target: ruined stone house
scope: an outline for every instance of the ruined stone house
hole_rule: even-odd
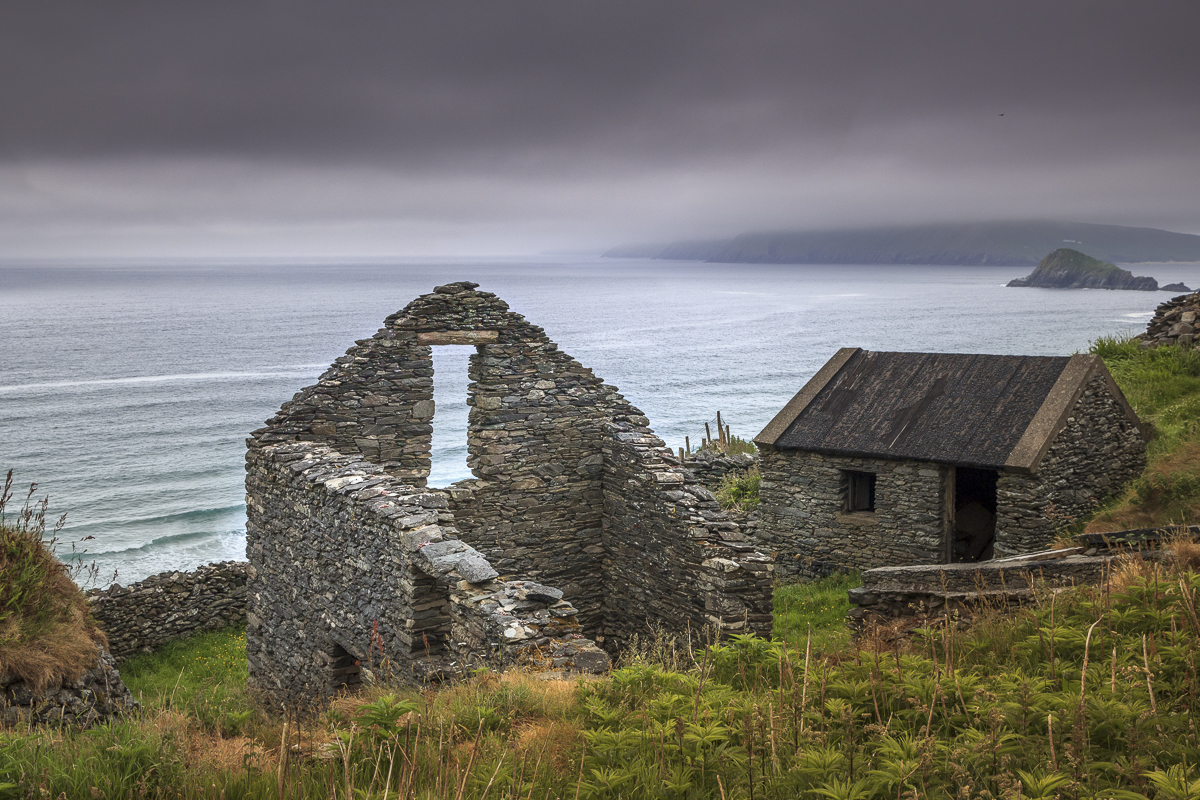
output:
[[[779,573],[814,576],[851,569],[982,560],[1042,548],[1054,538],[1057,530],[1097,505],[1143,471],[1147,433],[1097,355],[1054,357],[872,352],[848,347],[837,352],[754,439],[761,452],[759,545],[776,553]]]
[[[522,663],[545,669],[599,669],[618,650],[635,635],[650,635],[656,627],[672,632],[771,630],[771,559],[757,552],[739,523],[722,512],[710,491],[664,447],[641,412],[493,294],[465,282],[441,286],[387,318],[376,335],[359,341],[311,386],[302,390],[247,441],[247,553],[252,566],[248,603],[247,655],[253,683],[281,703],[322,696],[361,680],[363,666],[420,682],[481,664]],[[432,346],[470,346],[468,463],[475,477],[443,489],[427,488],[434,409]]]

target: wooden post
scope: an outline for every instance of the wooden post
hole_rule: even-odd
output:
[[[706,437],[705,441],[710,442],[712,441],[711,432],[709,425],[709,423],[705,422]]]
[[[725,431],[725,436],[726,450],[730,445],[731,441],[730,426],[726,424]]]
[[[690,437],[686,436],[685,437],[685,441],[686,451],[689,455],[691,453],[690,442]]]
[[[678,449],[679,460],[682,462],[684,459],[684,451],[683,447]]]

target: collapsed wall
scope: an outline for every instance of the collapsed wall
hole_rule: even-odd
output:
[[[247,645],[252,678],[269,693],[289,700],[335,690],[353,663],[386,659],[415,681],[502,653],[504,663],[545,659],[552,666],[603,666],[583,638],[613,650],[637,631],[700,629],[770,631],[771,566],[689,472],[664,451],[640,412],[494,295],[464,282],[435,288],[389,318],[373,338],[361,340],[247,441],[248,555],[253,565]],[[432,346],[471,345],[467,443],[473,478],[438,491],[426,489],[434,412]]]

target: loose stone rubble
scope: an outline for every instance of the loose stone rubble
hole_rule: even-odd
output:
[[[465,282],[438,287],[388,318],[377,335],[357,342],[315,385],[300,392],[247,441],[248,556],[253,567],[249,598],[247,649],[252,679],[266,694],[286,703],[322,696],[361,679],[356,670],[386,668],[416,682],[438,679],[477,664],[537,663],[555,669],[598,670],[608,665],[603,649],[616,653],[634,634],[693,630],[770,632],[772,559],[756,551],[742,528],[652,432],[645,416],[492,294]],[[427,489],[433,410],[432,345],[471,345],[467,461],[476,477],[442,489]]]
[[[1173,344],[1191,347],[1194,343],[1196,332],[1200,325],[1197,321],[1200,310],[1200,292],[1190,294],[1180,295],[1159,305],[1145,332],[1135,337],[1141,340],[1140,346],[1144,349]]]
[[[127,587],[116,584],[106,589],[94,589],[87,592],[93,617],[109,639],[109,651],[118,663],[131,655],[151,651],[170,641],[196,633],[245,623],[247,587],[250,570],[249,563],[228,561],[205,565],[192,572],[171,571],[157,574]]]
[[[24,682],[7,675],[0,675],[0,722],[8,728],[19,724],[76,726],[86,728],[110,719],[138,706],[122,681],[112,656],[101,647],[97,646],[97,664],[78,678],[59,681],[36,693]]]

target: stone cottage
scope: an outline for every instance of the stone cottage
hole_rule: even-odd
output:
[[[780,573],[816,576],[849,569],[980,560],[1042,548],[1064,527],[1135,477],[1144,469],[1147,433],[1097,355],[1058,357],[880,352],[849,348],[839,350],[754,439],[761,452],[759,546],[776,552]]]
[[[618,650],[635,635],[669,632],[771,631],[771,559],[756,551],[741,526],[722,511],[709,490],[665,448],[642,413],[494,295],[464,281],[439,287],[387,318],[376,335],[359,341],[311,386],[301,391],[247,441],[247,550],[253,573],[249,583],[247,653],[252,680],[261,692],[282,702],[298,702],[355,685],[365,665],[420,683],[473,666],[519,663],[554,669],[599,669]],[[470,346],[467,445],[473,478],[442,489],[427,488],[434,408],[432,347]]]

